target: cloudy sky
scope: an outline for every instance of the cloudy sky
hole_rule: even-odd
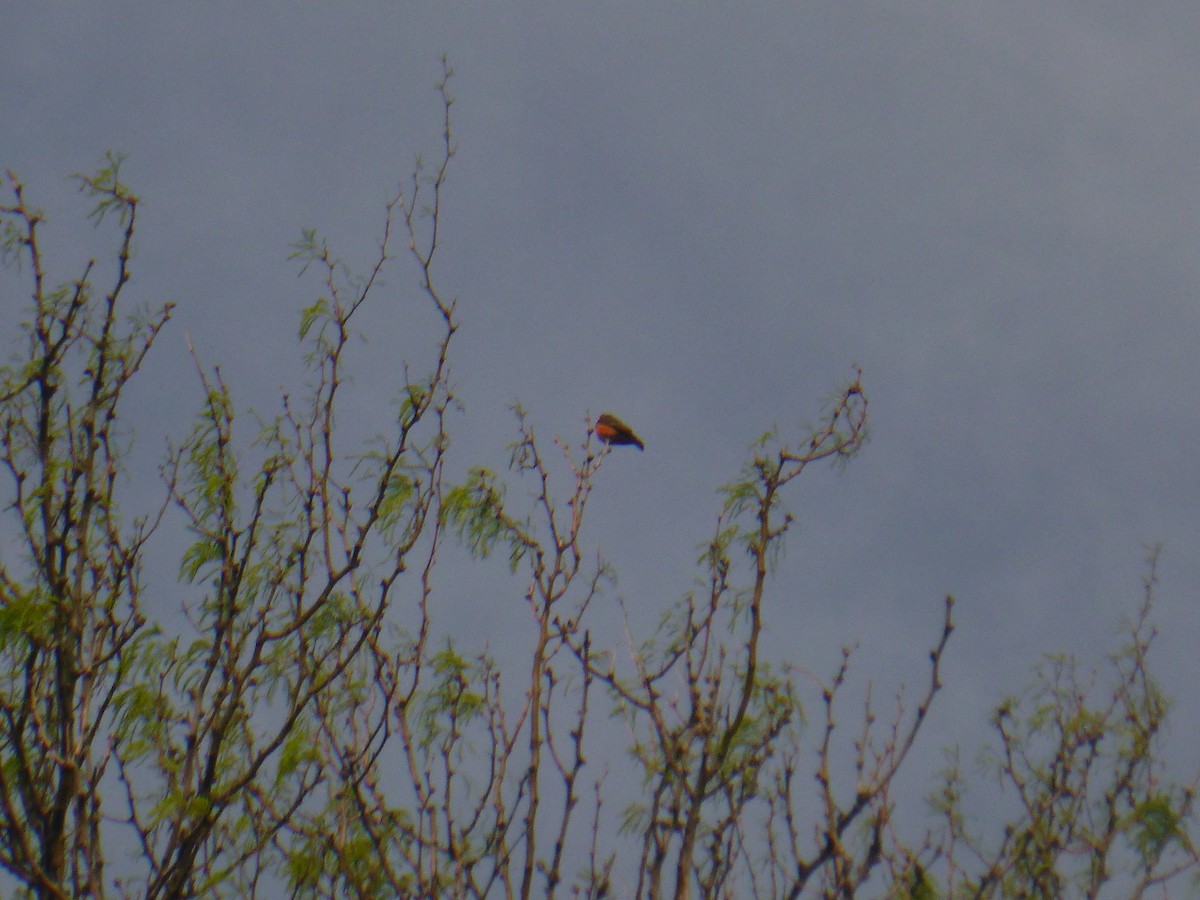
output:
[[[1022,684],[1041,652],[1062,649],[1099,662],[1138,603],[1146,542],[1164,541],[1156,666],[1178,704],[1172,738],[1181,778],[1195,774],[1200,717],[1189,699],[1200,676],[1200,254],[1200,8],[1193,3],[927,1],[899,3],[125,4],[6,4],[0,15],[0,164],[17,171],[50,218],[44,236],[61,279],[106,246],[65,177],[115,149],[129,154],[123,174],[143,199],[134,296],[179,304],[138,398],[139,451],[153,466],[167,434],[182,435],[201,398],[182,335],[225,373],[243,407],[267,408],[296,373],[295,322],[318,288],[285,259],[302,226],[317,226],[350,261],[365,265],[377,240],[383,204],[419,152],[435,153],[441,116],[434,88],[445,52],[454,70],[456,159],[447,193],[441,284],[459,300],[462,325],[454,372],[467,411],[456,423],[455,465],[505,465],[515,399],[525,404],[540,435],[582,439],[585,415],[612,409],[642,432],[647,452],[614,454],[602,470],[588,535],[620,571],[619,594],[656,615],[691,585],[696,545],[709,534],[719,501],[713,489],[734,476],[753,438],[773,424],[795,429],[861,364],[871,404],[873,441],[848,469],[807,474],[789,498],[799,521],[772,602],[774,647],[824,674],[846,642],[861,641],[861,673],[885,686],[920,681],[946,592],[959,600],[945,683],[917,764],[936,769],[943,744],[977,749],[989,707]],[[359,414],[384,415],[394,378],[371,397],[370,378],[421,349],[375,341],[362,353],[384,366],[360,371]],[[389,281],[400,320],[420,307],[401,270]],[[516,593],[475,611],[499,635]],[[7,279],[2,314],[11,326],[22,298]]]

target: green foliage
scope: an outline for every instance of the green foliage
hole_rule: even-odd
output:
[[[936,882],[920,864],[914,863],[909,870],[907,876],[898,893],[897,900],[935,900],[939,897]]]
[[[495,474],[484,466],[472,467],[465,483],[451,488],[446,492],[442,508],[443,518],[474,553],[486,559],[501,542],[508,547],[510,566],[514,573],[524,555],[538,545],[527,532],[528,524],[515,521],[507,515],[504,505],[504,489],[499,484]]]
[[[305,338],[315,323],[326,320],[330,314],[328,298],[320,297],[312,304],[301,311],[301,320],[298,334],[301,339]]]
[[[1127,821],[1121,824],[1131,832],[1132,841],[1141,858],[1142,866],[1148,870],[1152,869],[1170,844],[1175,843],[1189,849],[1190,842],[1183,828],[1184,817],[1176,799],[1166,794],[1159,793],[1148,797],[1129,812]]]
[[[431,661],[435,679],[428,689],[422,693],[419,734],[421,745],[426,748],[447,738],[454,740],[461,729],[484,710],[485,696],[480,692],[472,689],[472,683],[487,670],[486,661],[479,670],[449,645],[433,656]]]
[[[135,199],[128,187],[119,180],[119,170],[125,158],[125,155],[107,151],[99,169],[93,174],[76,173],[72,178],[77,182],[80,192],[91,198],[98,198],[96,205],[88,215],[98,227],[107,215],[115,212],[122,228],[127,227],[131,222],[134,211],[131,201]]]
[[[212,569],[214,563],[220,563],[223,555],[223,549],[214,538],[203,537],[194,542],[183,554],[180,569],[180,577],[188,583],[193,583],[202,575]]]
[[[27,641],[44,641],[49,637],[53,618],[50,612],[49,597],[37,591],[24,590],[13,584],[10,590],[5,591],[5,602],[0,607],[0,652],[7,652],[24,648]]]
[[[319,763],[321,758],[312,733],[302,727],[294,730],[287,736],[281,749],[279,761],[275,775],[277,782],[288,782],[304,763]]]

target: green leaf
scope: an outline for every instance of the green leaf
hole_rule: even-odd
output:
[[[396,518],[414,492],[415,486],[413,480],[404,474],[395,474],[391,478],[385,488],[378,509],[378,514],[385,528],[392,526]]]
[[[904,896],[909,900],[936,900],[938,893],[936,887],[936,883],[928,874],[920,864],[915,864],[909,873]]]
[[[301,321],[299,331],[299,337],[304,340],[313,325],[319,319],[325,319],[328,315],[328,299],[324,297],[320,297],[310,306],[303,308],[301,315]]]
[[[499,541],[505,540],[510,548],[510,563],[514,572],[527,550],[536,545],[518,525],[506,516],[503,505],[504,489],[497,484],[495,475],[485,467],[475,467],[470,471],[467,483],[452,488],[445,494],[442,516],[473,552],[483,558],[488,557]]]
[[[296,727],[290,734],[285,742],[281,751],[280,759],[276,774],[277,781],[282,781],[293,773],[305,762],[316,757],[318,754],[311,736],[304,728]]]
[[[1142,857],[1144,865],[1151,867],[1171,841],[1182,840],[1179,817],[1171,805],[1170,799],[1166,795],[1158,794],[1144,801],[1131,812],[1130,818],[1133,829],[1133,841]]]
[[[222,555],[221,545],[217,541],[207,538],[202,538],[193,544],[185,551],[180,567],[180,577],[188,583],[194,583],[203,570],[212,563],[221,559]]]

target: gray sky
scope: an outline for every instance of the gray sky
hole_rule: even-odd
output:
[[[436,153],[440,111],[434,87],[443,51],[453,64],[457,158],[448,187],[442,284],[459,299],[463,328],[454,367],[467,413],[457,423],[456,463],[503,467],[513,431],[509,403],[520,398],[541,435],[582,438],[584,414],[615,410],[647,439],[646,454],[613,454],[593,501],[589,535],[620,571],[620,593],[655,617],[692,583],[696,545],[711,533],[718,485],[734,477],[750,442],[767,427],[812,420],[831,391],[861,363],[873,420],[873,442],[845,472],[807,474],[790,496],[798,521],[773,602],[774,643],[825,675],[845,642],[862,641],[860,677],[919,683],[946,592],[960,600],[941,695],[915,764],[932,772],[951,741],[974,755],[991,705],[1020,686],[1043,650],[1066,650],[1100,661],[1139,599],[1145,542],[1164,540],[1156,668],[1178,705],[1171,738],[1183,777],[1193,776],[1200,718],[1190,697],[1200,676],[1200,403],[1200,8],[1193,3],[931,3],[577,4],[6,4],[0,14],[0,164],[16,170],[51,217],[44,236],[65,279],[112,241],[79,222],[86,206],[63,176],[92,167],[107,148],[128,153],[124,175],[144,199],[134,285],[140,301],[175,300],[179,312],[151,363],[137,422],[149,464],[161,456],[162,434],[182,435],[201,396],[183,347],[186,330],[208,362],[220,362],[243,407],[273,408],[277,387],[295,378],[298,311],[317,291],[286,262],[288,242],[315,225],[352,261],[367,263],[377,238],[383,204],[418,152]],[[362,421],[385,415],[393,378],[372,402],[369,380],[404,356],[420,361],[420,334],[399,348],[374,340],[358,370]],[[380,303],[380,319],[420,322],[419,303],[399,269],[389,276],[397,310]],[[521,598],[513,593],[475,611],[496,634]],[[3,315],[11,322],[20,299],[6,288]]]

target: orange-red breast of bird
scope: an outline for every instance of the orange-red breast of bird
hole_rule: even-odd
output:
[[[644,450],[644,443],[633,431],[629,426],[610,413],[603,413],[597,420],[594,430],[597,436],[610,445],[636,445],[640,450]]]

